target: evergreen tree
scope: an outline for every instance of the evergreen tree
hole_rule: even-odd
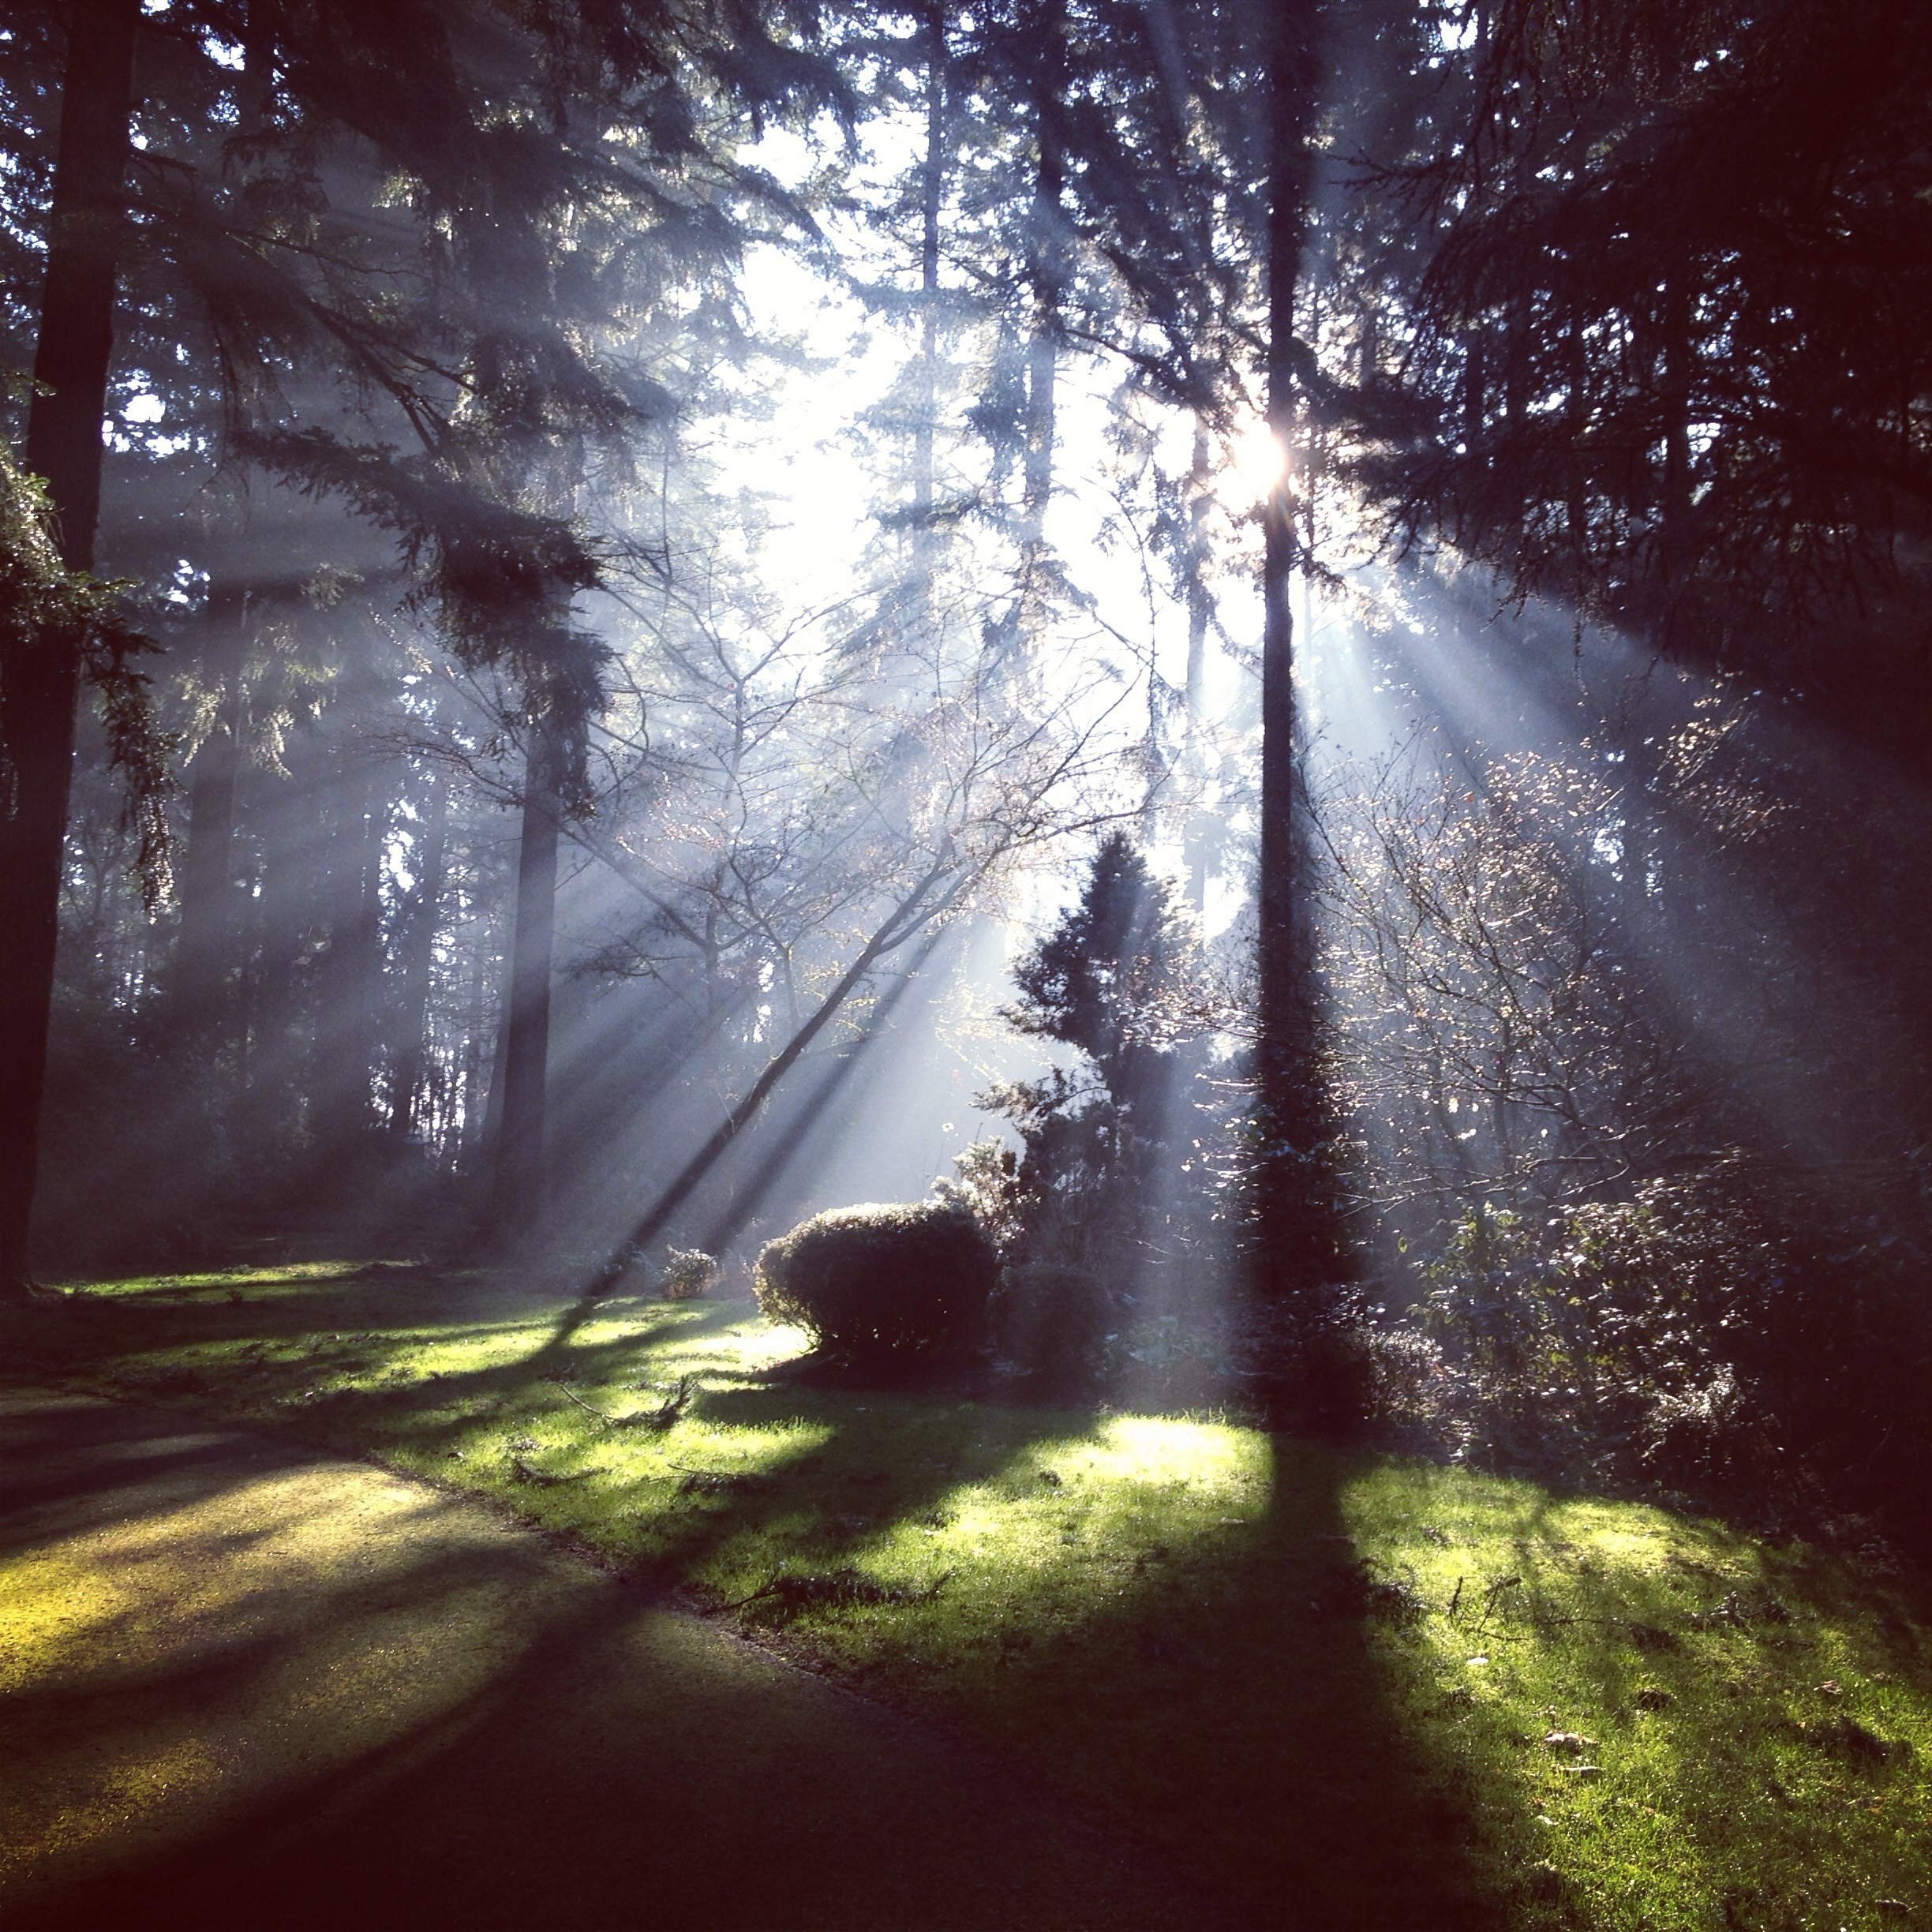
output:
[[[1078,1048],[1091,1064],[1099,1083],[1058,1068],[1043,1080],[998,1088],[989,1098],[1018,1125],[1026,1148],[1017,1178],[1026,1213],[1026,1259],[1080,1263],[1137,1280],[1145,1234],[1160,1217],[1178,1179],[1174,1148],[1185,1070],[1179,1047],[1201,1031],[1195,1003],[1197,945],[1166,884],[1155,876],[1125,832],[1107,835],[1092,856],[1078,900],[1013,968],[1021,998],[1002,1016],[1019,1031]]]
[[[92,530],[113,298],[112,246],[129,237],[146,360],[197,369],[199,404],[220,421],[219,450],[339,498],[395,537],[455,654],[473,668],[506,678],[531,743],[524,997],[511,1001],[517,1092],[541,1106],[541,845],[584,797],[583,745],[600,698],[598,650],[570,621],[570,601],[598,580],[598,563],[571,513],[571,474],[589,446],[616,444],[660,412],[663,396],[642,371],[606,361],[598,350],[613,319],[728,265],[736,236],[729,204],[756,185],[721,158],[706,118],[822,95],[829,77],[776,14],[737,9],[566,9],[536,21],[498,8],[178,5],[153,17],[102,0],[68,15],[72,61],[51,215],[42,378],[28,425],[28,460],[51,475],[65,541],[84,561]],[[21,913],[5,960],[21,982],[5,1004],[9,1091],[24,1095],[3,1165],[8,1267],[22,1267],[70,750],[75,665],[65,660],[37,683],[27,661],[9,667],[5,746],[20,783],[7,827],[9,900]],[[215,939],[229,729],[205,739],[200,843],[184,983],[205,977]],[[143,43],[139,230],[121,220],[132,43]],[[515,1219],[531,1212],[530,1164],[518,1156]],[[541,1121],[511,1133],[541,1169]]]
[[[1406,188],[1421,246],[1398,282],[1407,373],[1430,414],[1426,432],[1371,451],[1358,474],[1412,531],[1437,534],[1522,590],[1552,597],[1684,658],[1807,691],[1861,732],[1915,762],[1923,757],[1918,541],[1932,492],[1932,456],[1917,403],[1932,384],[1926,316],[1932,305],[1932,216],[1926,158],[1932,29],[1923,8],[1891,0],[1846,11],[1595,0],[1586,6],[1473,5],[1441,56],[1442,101],[1388,178]]]
[[[85,627],[62,619],[60,578],[37,561],[32,513],[13,489],[9,535],[30,593],[17,608],[0,683],[0,765],[6,773],[6,818],[0,823],[0,906],[5,906],[9,938],[0,947],[0,1287],[17,1291],[28,1282],[28,1233],[35,1186],[58,921],[58,899]],[[62,568],[83,575],[92,566],[100,489],[101,431],[112,347],[137,0],[89,0],[71,16],[24,462],[30,474],[44,477]]]

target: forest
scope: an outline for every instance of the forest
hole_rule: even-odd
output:
[[[1531,1608],[1494,1503],[1492,1567],[1454,1566],[1439,1481],[1507,1485],[1747,1540],[1672,1563],[1728,1582],[1683,1628],[1763,1646],[1804,1589],[1773,1548],[1908,1595],[1932,1542],[1932,9],[1883,0],[18,0],[0,13],[0,1378],[181,1403],[436,1477],[484,1488],[695,1602],[924,1708],[911,1638],[837,1634],[951,1626],[948,1586],[833,1537],[817,1571],[773,1542],[810,1417],[844,1443],[972,1406],[978,1450],[878,1449],[908,1539],[967,1519],[916,1467],[982,1484],[1053,1428],[1178,1429],[1237,1491],[1246,1455],[1376,1504],[1282,1530],[1283,1550],[1356,1538],[1357,1567],[1294,1589],[1371,1656],[1440,1629],[1455,1663],[1607,1616],[1661,1670],[1666,1616]],[[1314,1888],[1307,1923],[1773,1926],[1855,1922],[1799,1848],[1712,1854],[1704,1877],[1616,1878],[1504,1833],[1480,1870],[1392,1874],[1383,1907],[1268,1866],[1232,1884]],[[1892,1608],[1811,1670],[1911,1684],[1831,1735],[1856,1775],[1904,1780],[1932,1701],[1922,1608]],[[489,1436],[563,1391],[581,1440],[681,1488],[648,1529],[540,1460],[564,1438]],[[986,1630],[982,1735],[1065,1759],[1013,1726],[1024,1657]],[[1893,1848],[1855,1923],[1932,1909],[1923,1854]],[[1554,1758],[1596,1747],[1526,1665],[1518,1698]],[[668,1527],[710,1496],[750,1541],[681,1544]],[[1070,1447],[1012,1506],[1069,1509]],[[1692,1693],[1604,1676],[1627,1720]],[[663,1459],[697,1429],[755,1476]],[[1121,1656],[1193,1668],[1123,1627]]]

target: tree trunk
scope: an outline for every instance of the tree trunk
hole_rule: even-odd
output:
[[[389,1124],[391,1132],[403,1136],[414,1132],[424,1065],[429,994],[446,860],[449,781],[442,772],[432,769],[415,869],[416,878],[407,909],[399,962],[401,995],[391,1054]]]
[[[226,1056],[236,1039],[238,1013],[231,979],[236,968],[242,908],[236,889],[234,852],[237,800],[245,719],[246,661],[255,612],[245,584],[212,585],[203,616],[202,675],[215,706],[215,718],[190,766],[188,836],[178,881],[181,919],[174,957],[171,1001],[177,1029],[195,1050]],[[238,129],[244,137],[260,135],[267,119],[272,69],[259,33],[259,0],[249,0],[243,73],[238,89]]]
[[[1678,645],[1690,555],[1691,477],[1690,431],[1692,380],[1691,311],[1688,290],[1691,276],[1687,264],[1675,264],[1661,296],[1662,397],[1664,425],[1664,453],[1661,486],[1659,561],[1662,608],[1657,639],[1660,648],[1668,653]]]
[[[944,182],[947,64],[945,9],[934,3],[926,16],[927,102],[926,150],[922,170],[921,334],[919,388],[913,451],[914,564],[921,600],[930,599],[936,549],[933,519],[935,502],[935,453],[939,335],[940,245]]]
[[[1029,575],[1036,572],[1043,558],[1045,519],[1051,492],[1054,447],[1058,354],[1066,272],[1065,216],[1065,160],[1061,121],[1065,82],[1065,21],[1059,0],[1045,0],[1038,23],[1034,102],[1036,148],[1035,192],[1030,219],[1028,273],[1033,309],[1028,361],[1027,420],[1023,479],[1022,542]]]
[[[1185,577],[1187,632],[1185,688],[1187,729],[1191,738],[1200,735],[1207,723],[1207,650],[1213,603],[1208,581],[1210,553],[1208,526],[1214,501],[1213,449],[1208,420],[1198,412],[1195,417],[1186,500],[1187,525]]]
[[[1263,1106],[1285,1130],[1294,1119],[1301,989],[1303,866],[1298,807],[1292,586],[1297,559],[1296,468],[1287,460],[1264,507],[1261,824],[1259,904],[1260,1072]],[[1294,451],[1298,421],[1294,349],[1295,313],[1309,195],[1309,138],[1313,104],[1312,8],[1298,0],[1275,15],[1268,65],[1273,111],[1267,256],[1268,339],[1267,410],[1269,429],[1284,453]]]
[[[1208,583],[1211,558],[1208,527],[1214,499],[1213,448],[1208,419],[1196,414],[1186,501],[1188,524],[1185,560],[1185,604],[1188,623],[1185,695],[1189,760],[1196,785],[1205,784],[1210,776],[1208,764],[1208,650],[1214,602]],[[1188,900],[1197,914],[1204,911],[1207,890],[1225,833],[1225,813],[1198,801],[1190,812],[1182,834]]]
[[[1591,542],[1589,515],[1590,403],[1588,355],[1580,320],[1571,322],[1566,339],[1567,405],[1571,444],[1567,476],[1567,491],[1566,511],[1567,536],[1574,557],[1577,605],[1581,610],[1588,598],[1591,564]]]
[[[1300,796],[1291,589],[1297,556],[1297,465],[1288,461],[1264,507],[1264,629],[1256,1074],[1256,1287],[1267,1298],[1315,1318],[1320,1288],[1331,1275],[1331,1211],[1314,1151],[1322,1115],[1312,1058],[1313,1020],[1304,800]],[[1316,27],[1312,0],[1290,0],[1271,13],[1268,63],[1272,118],[1269,175],[1267,410],[1269,428],[1284,451],[1295,451],[1299,425],[1295,318],[1312,188],[1312,136],[1317,105]]]
[[[235,886],[234,841],[242,724],[243,674],[249,634],[249,597],[244,590],[224,589],[210,593],[202,658],[204,676],[216,698],[217,720],[197,753],[190,769],[189,833],[179,880],[181,921],[176,949],[172,999],[179,1031],[190,1040],[217,1046],[225,1043],[230,1009],[228,978],[233,967],[239,906]]]
[[[507,1003],[499,997],[485,936],[481,930],[469,958],[462,1075],[460,1133],[453,1151],[457,1165],[464,1174],[481,1176],[489,1172],[499,1126],[501,1067],[497,1038],[490,1034],[491,1021],[499,1020]],[[500,1036],[506,1031],[499,1023],[495,1035]]]
[[[323,862],[317,845],[328,822],[322,809],[329,789],[313,740],[305,735],[288,745],[286,776],[253,770],[245,774],[245,816],[259,853],[257,889],[245,903],[241,1025],[243,1065],[242,1139],[256,1155],[286,1153],[297,1144],[305,1129],[307,1044],[315,1023],[313,959],[321,938],[313,889]]]
[[[1691,478],[1690,425],[1694,375],[1692,332],[1694,269],[1687,252],[1679,245],[1671,248],[1660,292],[1661,382],[1664,447],[1661,490],[1658,564],[1662,596],[1657,643],[1667,653],[1678,643],[1690,557]],[[1682,38],[1667,9],[1659,51],[1660,77],[1666,95],[1675,103],[1683,85],[1685,58]]]
[[[117,261],[129,130],[133,55],[141,0],[73,0],[25,456],[25,467],[47,481],[62,560],[73,570],[92,569],[100,492],[103,419],[112,346]],[[0,833],[0,904],[6,908],[7,938],[0,952],[0,1294],[24,1290],[28,1281],[28,1244],[45,1079],[80,666],[70,652],[41,648],[16,657],[0,693],[0,753],[11,769],[14,805]]]
[[[312,1095],[318,1176],[339,1201],[352,1198],[364,1181],[365,1136],[370,1125],[384,977],[380,871],[388,820],[384,769],[373,756],[351,747],[331,788],[338,802],[334,833],[326,848],[327,941],[316,968],[317,1008]]]
[[[508,1005],[505,1020],[501,1106],[496,1158],[494,1220],[498,1238],[512,1244],[533,1237],[541,1228],[547,1197],[545,1153],[546,1083],[560,808],[552,731],[541,717],[532,727],[522,805]]]

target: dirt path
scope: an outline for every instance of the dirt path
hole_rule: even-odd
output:
[[[376,1470],[188,1418],[52,1394],[0,1391],[0,1923],[12,1928],[94,1928],[447,1932],[492,1927],[923,1932],[923,1929],[1203,1928],[1215,1917],[1166,1874],[1005,1788],[994,1774],[890,1717],[638,1594],[470,1504]]]

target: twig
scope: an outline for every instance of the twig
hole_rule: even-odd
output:
[[[680,1421],[694,1393],[690,1375],[681,1376],[674,1393],[656,1408],[623,1416],[612,1415],[587,1403],[560,1381],[556,1386],[576,1406],[612,1429],[642,1426],[661,1431],[667,1430]]]
[[[1495,1609],[1497,1599],[1500,1593],[1510,1588],[1521,1586],[1522,1578],[1518,1575],[1511,1575],[1492,1582],[1485,1593],[1482,1614],[1477,1624],[1478,1630],[1488,1621]]]
[[[638,1418],[657,1430],[668,1430],[679,1421],[695,1392],[692,1386],[692,1378],[687,1374],[680,1376],[673,1394],[648,1416]]]
[[[745,1597],[710,1608],[703,1615],[724,1614],[762,1599],[778,1598],[784,1609],[792,1613],[814,1604],[847,1608],[858,1604],[901,1606],[934,1601],[957,1573],[953,1568],[943,1571],[923,1589],[886,1586],[849,1567],[827,1574],[778,1574]]]
[[[619,1426],[618,1420],[583,1401],[566,1386],[558,1383],[560,1391],[578,1407],[601,1421],[607,1426]]]
[[[727,1613],[744,1607],[756,1601],[776,1594],[781,1584],[789,1579],[777,1576],[747,1596],[704,1609],[700,1614],[709,1616]]]

